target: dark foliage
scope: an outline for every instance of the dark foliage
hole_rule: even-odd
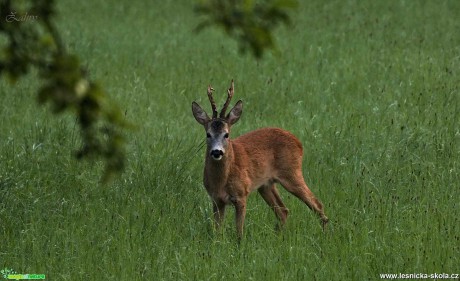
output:
[[[75,114],[79,122],[83,146],[76,154],[77,158],[85,158],[92,157],[105,160],[105,172],[103,180],[107,180],[113,175],[123,170],[125,160],[124,139],[122,135],[122,129],[127,127],[120,109],[108,99],[106,92],[98,83],[90,79],[77,56],[67,52],[52,19],[55,13],[55,3],[51,0],[41,0],[29,1],[28,5],[18,6],[10,0],[0,0],[0,34],[6,37],[6,44],[0,46],[4,55],[0,57],[0,75],[5,75],[14,83],[23,76],[27,74],[34,68],[38,71],[41,79],[42,85],[37,94],[38,102],[51,104],[54,113],[69,112]]]
[[[292,9],[297,7],[297,0],[266,0],[262,1],[250,0],[206,0],[199,4],[195,8],[197,13],[205,16],[205,20],[199,24],[196,30],[200,31],[205,27],[217,25],[222,27],[229,36],[238,40],[241,52],[245,52],[249,49],[256,58],[261,58],[266,49],[275,48],[275,43],[272,34],[273,29],[281,23],[288,24],[289,20],[288,9]]]

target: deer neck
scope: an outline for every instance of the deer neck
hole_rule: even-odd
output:
[[[214,186],[223,186],[227,182],[230,172],[234,157],[234,153],[232,143],[230,140],[226,152],[221,160],[217,161],[213,159],[210,155],[209,151],[207,151],[206,162],[206,171],[208,178],[212,180]]]

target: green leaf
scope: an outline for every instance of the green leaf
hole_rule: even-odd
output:
[[[297,0],[276,0],[274,1],[273,2],[273,6],[278,8],[280,9],[284,8],[288,8],[293,9],[298,8],[299,4]]]

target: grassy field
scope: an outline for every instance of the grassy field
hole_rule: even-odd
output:
[[[4,78],[0,83],[1,110],[0,145],[0,268],[11,268],[20,273],[43,273],[47,280],[379,280],[381,273],[460,273],[460,20],[460,1],[307,1],[293,15],[293,25],[276,30],[279,50],[260,61],[238,53],[237,44],[217,29],[209,29],[197,34],[191,32],[199,21],[189,1],[116,1],[59,1],[58,25],[68,47],[86,62],[92,77],[102,82],[138,129],[128,133],[128,165],[124,174],[108,186],[99,186],[102,164],[75,161],[72,154],[81,144],[75,119],[68,115],[53,116],[47,108],[36,105],[37,78],[32,75],[12,87]],[[245,108],[241,120],[233,128],[233,136],[264,126],[283,127],[298,136],[304,146],[304,174],[308,185],[323,203],[331,222],[326,233],[322,233],[319,222],[312,212],[296,198],[281,189],[282,196],[291,213],[286,227],[281,233],[275,231],[275,216],[256,193],[249,198],[244,240],[237,246],[232,209],[227,214],[223,234],[213,234],[210,201],[202,185],[204,131],[191,115],[191,102],[195,100],[209,110],[205,87],[210,83],[215,87],[217,102],[222,103],[231,78],[236,80],[235,100],[242,98]]]

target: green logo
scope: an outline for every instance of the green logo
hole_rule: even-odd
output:
[[[46,279],[46,278],[45,274],[19,274],[15,271],[12,269],[5,268],[0,271],[0,273],[3,277],[4,278],[10,280],[29,280]]]
[[[3,277],[4,278],[6,279],[8,275],[12,274],[16,274],[16,272],[12,269],[5,268],[1,270],[0,273]]]

